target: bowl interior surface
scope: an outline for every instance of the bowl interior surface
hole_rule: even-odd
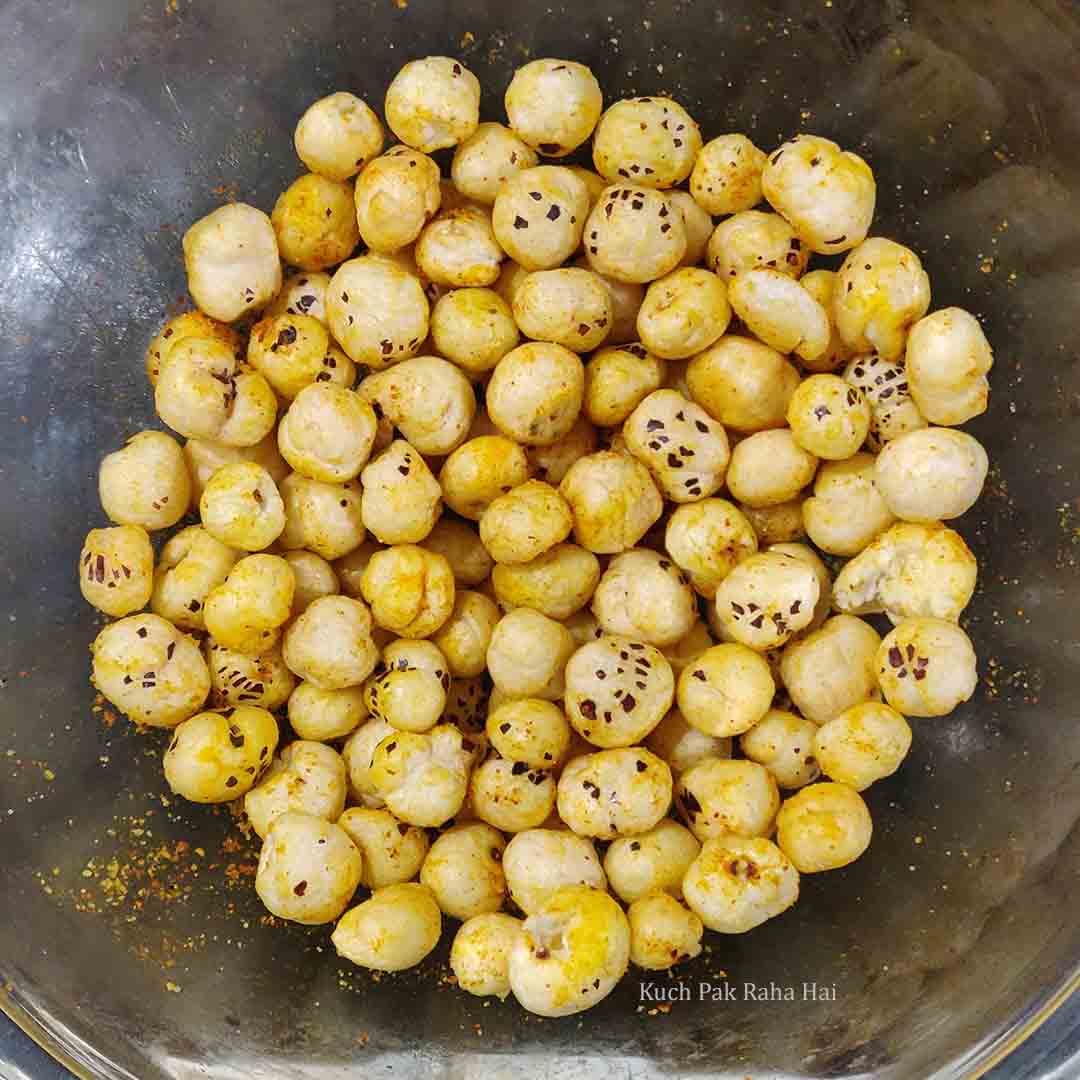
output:
[[[4,1007],[82,1074],[105,1077],[333,1078],[352,1068],[416,1076],[549,1075],[554,1066],[576,1075],[961,1076],[985,1063],[1075,983],[1080,946],[1080,865],[1079,584],[1080,350],[1080,8],[1053,0],[713,3],[384,0],[197,3],[192,0],[10,0],[0,8],[0,465],[8,500],[0,513],[0,574],[6,599],[0,646],[0,984]],[[458,56],[483,82],[483,117],[502,120],[502,95],[515,66],[535,56],[573,57],[595,69],[607,97],[668,93],[690,109],[707,136],[742,130],[767,150],[798,130],[821,133],[868,157],[879,181],[875,231],[913,246],[932,277],[934,309],[956,303],[978,314],[995,349],[990,411],[970,428],[988,447],[993,469],[982,502],[958,525],[980,560],[980,588],[964,620],[979,650],[982,681],[975,699],[946,719],[914,721],[915,747],[899,774],[868,792],[876,830],[871,850],[848,870],[805,879],[794,910],[745,937],[718,938],[673,981],[632,974],[602,1005],[579,1017],[539,1021],[510,1003],[477,1000],[446,984],[446,945],[417,971],[375,980],[337,960],[326,928],[268,927],[251,885],[254,858],[229,815],[170,799],[159,768],[164,735],[143,735],[94,704],[86,649],[101,623],[77,592],[74,564],[86,529],[104,522],[95,493],[97,460],[155,419],[141,364],[146,341],[185,298],[179,238],[188,224],[231,197],[265,208],[302,169],[290,145],[295,121],[312,99],[342,88],[377,104],[399,65],[430,52]],[[647,984],[686,986],[689,999],[656,1004]],[[795,1000],[749,1000],[744,986],[788,988]]]

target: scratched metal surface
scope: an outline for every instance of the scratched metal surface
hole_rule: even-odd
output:
[[[0,521],[0,680],[0,984],[4,1007],[83,1075],[116,1078],[326,1078],[354,1070],[422,1077],[520,1076],[949,1077],[969,1074],[1075,980],[1080,954],[1078,764],[1080,448],[1080,261],[1080,11],[1062,0],[933,3],[559,2],[550,6],[430,0],[329,2],[4,0],[0,12],[0,471],[6,498]],[[982,561],[981,589],[966,618],[989,677],[974,701],[947,720],[918,722],[915,749],[899,775],[869,792],[877,832],[870,852],[849,870],[808,879],[796,909],[745,938],[710,940],[711,950],[680,981],[836,985],[837,1001],[683,1003],[649,1016],[636,976],[584,1017],[539,1022],[508,1004],[482,1003],[443,984],[445,949],[419,971],[377,982],[337,964],[323,929],[264,928],[253,892],[227,875],[229,817],[161,803],[160,744],[92,713],[85,648],[99,625],[74,588],[74,560],[86,528],[102,520],[93,489],[97,458],[154,418],[140,364],[145,341],[183,292],[178,233],[232,192],[265,209],[297,171],[289,133],[306,103],[344,86],[374,101],[403,60],[430,52],[457,54],[482,78],[485,115],[496,117],[510,70],[528,55],[572,55],[595,68],[609,96],[668,91],[685,103],[710,133],[742,129],[767,147],[799,128],[834,136],[870,157],[879,176],[879,231],[904,239],[923,254],[939,306],[957,302],[979,313],[996,348],[991,411],[975,425],[995,464],[990,491],[960,527]],[[159,882],[142,900],[128,871],[142,860]]]

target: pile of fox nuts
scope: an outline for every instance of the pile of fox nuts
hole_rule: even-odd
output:
[[[145,364],[164,431],[141,431],[100,463],[100,500],[111,525],[88,533],[78,567],[85,599],[113,619],[93,641],[93,684],[135,723],[173,729],[163,768],[172,791],[197,803],[242,802],[262,846],[255,889],[273,915],[305,924],[332,924],[337,953],[361,967],[394,972],[420,963],[455,919],[450,964],[459,987],[551,1017],[582,1011],[606,997],[629,966],[662,971],[699,954],[704,930],[743,934],[795,904],[801,876],[847,866],[869,847],[873,822],[860,792],[899,768],[913,740],[908,718],[944,717],[976,689],[976,653],[958,621],[976,586],[976,559],[949,522],[974,505],[988,472],[984,447],[956,427],[986,410],[991,350],[975,317],[955,307],[930,312],[930,283],[914,251],[871,232],[876,182],[863,159],[820,136],[798,134],[767,155],[741,133],[704,140],[689,112],[666,96],[605,102],[591,70],[570,60],[536,60],[517,70],[504,97],[508,124],[478,121],[480,83],[458,60],[431,56],[405,65],[387,89],[384,112],[395,146],[368,104],[344,91],[315,102],[298,121],[294,146],[307,171],[265,212],[237,202],[191,225],[182,242],[194,310],[169,320],[150,344]],[[591,139],[594,170],[557,162]],[[840,269],[810,269],[813,256],[841,254]],[[453,147],[449,179],[429,154]],[[878,614],[893,624],[884,639],[864,616]],[[846,561],[834,579],[818,552]]]

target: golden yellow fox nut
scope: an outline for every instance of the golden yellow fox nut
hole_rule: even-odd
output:
[[[79,585],[84,598],[95,607],[112,617],[121,617],[144,608],[151,598],[154,569],[154,553],[146,530],[138,526],[125,525],[91,530],[86,537],[79,558]]]
[[[266,709],[246,704],[226,712],[201,712],[178,725],[164,755],[164,775],[171,789],[180,796],[197,803],[224,803],[243,797],[254,785],[276,749],[279,736],[277,721]]]

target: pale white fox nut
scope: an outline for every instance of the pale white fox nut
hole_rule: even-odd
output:
[[[766,344],[784,353],[794,353],[805,362],[812,363],[821,358],[830,346],[831,330],[828,314],[818,301],[796,281],[778,270],[766,269],[751,269],[740,272],[730,281],[728,295],[731,306],[752,333]]]
[[[138,724],[160,727],[174,727],[197,711],[206,699],[210,688],[210,679],[203,657],[194,641],[156,614],[130,615],[106,626],[96,637],[91,647],[93,659],[92,682],[104,697]]]
[[[731,317],[725,285],[716,275],[705,269],[688,267],[676,270],[651,284],[637,316],[636,325],[642,344],[655,355],[664,359],[684,359],[699,353],[714,343],[726,330]]]
[[[691,831],[701,842],[731,832],[746,836],[769,836],[780,802],[776,780],[766,767],[749,760],[707,759],[680,774],[675,787],[675,804]]]
[[[682,106],[668,97],[644,97],[618,101],[606,110],[597,125],[593,140],[593,161],[598,172],[613,184],[623,180],[651,188],[668,188],[680,183],[690,175],[702,143],[699,127]]]
[[[687,869],[699,853],[701,845],[691,832],[680,823],[666,818],[649,831],[635,836],[615,839],[610,845],[604,857],[603,866],[610,887],[622,902],[629,904],[651,893],[661,891],[681,900],[683,878]]]
[[[679,267],[695,267],[704,260],[708,243],[714,229],[714,220],[693,198],[688,192],[680,190],[671,190],[666,193],[673,208],[682,217],[687,244]]]
[[[291,400],[305,387],[315,382],[327,369],[325,361],[330,351],[330,342],[327,330],[319,320],[308,314],[280,314],[265,317],[254,326],[248,343],[247,362],[266,380],[276,393],[287,400]],[[211,372],[211,376],[221,381],[219,373]],[[164,391],[163,386],[158,393],[159,399]]]
[[[213,475],[204,489],[199,506],[203,526],[215,539],[232,548],[256,552],[267,547],[281,534],[285,526],[285,507],[276,485],[268,472],[261,466],[251,462],[223,466]]]
[[[436,350],[460,368],[471,378],[477,379],[493,369],[501,359],[519,343],[520,336],[509,305],[495,290],[483,288],[458,288],[447,293],[436,302],[430,316],[430,329]]]
[[[700,954],[703,924],[698,915],[689,910],[668,894],[661,892],[639,898],[630,905],[627,915],[631,931],[631,944],[630,959],[637,966],[649,971],[663,971]]]
[[[492,205],[503,182],[518,171],[537,166],[539,158],[535,151],[520,138],[519,134],[500,124],[485,122],[478,125],[477,129],[457,146],[451,166],[451,178],[456,189],[467,198],[483,205]]]
[[[685,255],[687,244],[686,228],[683,217],[665,193],[635,184],[625,183],[607,187],[593,208],[586,222],[582,239],[589,265],[597,273],[621,282],[642,284],[660,278],[676,268]]]
[[[517,69],[506,92],[504,102],[511,127],[518,136],[546,157],[565,157],[588,139],[601,116],[603,100],[599,84],[589,67],[573,61],[552,59],[537,59]]]
[[[189,526],[176,534],[163,546],[155,573],[151,605],[153,611],[182,629],[205,630],[204,608],[206,599],[211,590],[224,583],[229,573],[240,557],[240,553],[228,547],[213,537],[201,526]]]
[[[857,356],[849,361],[843,371],[843,378],[863,392],[872,409],[870,429],[866,448],[877,451],[892,440],[910,431],[926,428],[927,422],[912,397],[904,363],[901,359],[886,361],[877,353]]]
[[[906,362],[912,397],[921,412],[931,423],[945,425],[962,424],[986,411],[988,399],[987,374],[994,362],[991,348],[978,321],[964,309],[952,307],[937,311],[920,319],[911,329],[906,347]]]
[[[775,553],[789,555],[806,564],[813,572],[819,587],[819,596],[812,618],[805,629],[816,630],[824,624],[832,612],[832,579],[830,571],[816,551],[806,543],[776,542],[769,545],[766,550]]]
[[[769,507],[790,501],[813,479],[818,463],[818,458],[798,444],[792,432],[786,428],[756,432],[736,444],[732,453],[727,475],[728,489],[739,502],[755,508]]]
[[[792,555],[780,552],[766,551],[750,557],[734,568],[721,583],[715,595],[715,608],[720,624],[731,639],[761,651],[782,645],[795,633],[810,625],[821,591],[821,586],[813,567]]]
[[[580,244],[590,204],[587,185],[572,170],[558,166],[538,166],[517,172],[505,180],[496,195],[492,211],[492,226],[499,245],[514,262],[527,271],[557,268],[570,257]]]
[[[865,241],[847,255],[839,271],[834,289],[833,316],[838,331],[846,346],[854,353],[878,353],[886,360],[893,360],[903,355],[909,328],[927,312],[930,300],[930,282],[917,255],[908,248],[885,238],[873,237]]]
[[[538,827],[548,820],[555,806],[556,796],[556,785],[551,773],[540,769],[530,769],[525,762],[515,762],[492,755],[474,769],[470,779],[469,799],[472,810],[481,820],[502,831],[514,833]]]
[[[815,735],[814,752],[823,772],[831,779],[862,791],[878,780],[893,774],[901,765],[909,750],[912,740],[912,732],[904,717],[890,706],[880,702],[866,702],[846,710],[821,727]]]
[[[669,764],[675,777],[707,758],[726,758],[731,756],[731,739],[709,735],[688,723],[676,707],[669,712],[645,739],[645,745]]]
[[[389,722],[396,730],[422,732],[430,730],[443,716],[451,683],[446,661],[439,649],[429,642],[402,638],[391,643],[383,650],[383,657],[364,686],[363,693],[366,709],[372,717]]]
[[[470,918],[463,923],[455,936],[451,947],[449,963],[458,987],[466,992],[480,997],[493,996],[503,999],[510,993],[509,972],[509,957],[514,943],[521,932],[522,920],[503,913],[487,913]]]
[[[396,136],[404,142],[426,153],[456,145],[471,135],[477,129],[479,116],[480,86],[477,77],[454,58],[442,56],[430,56],[404,64],[387,88],[385,103],[387,123]]]
[[[885,612],[894,623],[908,616],[930,616],[955,622],[973,595],[977,576],[977,561],[960,535],[944,525],[900,522],[890,527],[843,567],[834,584],[834,603],[837,610],[857,615]]]
[[[861,157],[820,136],[800,134],[769,155],[761,180],[763,193],[770,204],[791,223],[805,243],[817,254],[833,254],[849,250],[865,240],[873,215],[876,196],[876,185],[871,169]]]
[[[416,966],[436,947],[441,933],[441,913],[430,889],[419,883],[391,884],[375,891],[371,897],[345,913],[332,934],[331,939],[338,954],[358,966],[379,971],[400,971]]]
[[[486,655],[494,629],[502,615],[497,604],[484,593],[459,589],[455,594],[453,608],[446,620],[432,636],[432,641],[444,655],[450,675],[456,678],[469,678],[481,675],[486,667]]]
[[[354,199],[359,231],[364,243],[374,252],[390,255],[399,252],[415,241],[423,228],[439,209],[442,197],[438,165],[426,155],[406,146],[395,146],[385,154],[370,161],[356,181]],[[405,273],[408,267],[400,267]]]
[[[357,807],[346,809],[337,823],[348,835],[362,855],[362,869],[360,882],[363,886],[375,890],[391,885],[410,881],[417,876],[429,849],[428,835],[424,829],[399,822],[388,810]]]
[[[283,652],[285,662],[294,673],[324,690],[335,690],[358,685],[370,674],[378,658],[378,651],[371,637],[372,624],[371,613],[363,603],[344,596],[330,596],[317,599],[289,627],[284,635]]]
[[[335,180],[345,180],[354,175],[372,158],[381,152],[384,140],[383,128],[377,116],[364,101],[349,92],[337,92],[315,102],[304,113],[297,126],[294,138],[297,154],[311,171]]]
[[[575,462],[597,450],[600,442],[598,431],[583,415],[579,415],[568,432],[556,441],[546,445],[529,447],[527,453],[530,465],[536,478],[557,486]]]
[[[856,860],[868,848],[872,834],[872,820],[865,802],[854,788],[839,783],[819,782],[803,788],[784,802],[777,817],[777,843],[800,873],[812,873],[841,868]]]
[[[647,736],[666,714],[674,699],[674,677],[669,663],[657,649],[641,641],[606,635],[577,649],[567,664],[564,706],[571,725],[592,744],[605,748],[633,746]]]
[[[501,263],[505,256],[495,237],[488,210],[472,205],[444,209],[424,227],[415,245],[414,256],[418,267],[424,277],[434,284],[453,288],[490,286],[498,280]]]
[[[82,595],[92,606],[113,617],[122,617],[144,608],[151,598],[154,570],[154,553],[146,530],[138,526],[123,525],[114,527],[92,530],[87,534],[79,558],[79,582]]]
[[[529,1012],[544,1016],[565,1016],[580,1012],[600,1002],[611,992],[627,970],[630,952],[630,930],[628,920],[615,900],[601,891],[580,884],[558,889],[541,908],[526,920],[511,949],[509,969],[510,987],[518,1003]]]
[[[744,933],[783,913],[795,903],[799,894],[799,874],[787,856],[772,842],[764,838],[726,834],[706,841],[699,856],[688,868],[683,884],[685,901],[709,929],[726,934]]]
[[[431,889],[443,914],[463,921],[477,915],[496,912],[503,906],[507,889],[501,862],[506,842],[498,830],[481,821],[454,826],[441,834],[432,844],[420,872],[420,881]]]
[[[539,480],[530,480],[495,498],[485,510],[479,522],[481,540],[496,563],[515,564],[530,562],[564,540],[571,532],[573,521],[569,505],[556,488]]]
[[[266,709],[246,705],[226,712],[202,712],[182,722],[176,729],[164,756],[164,775],[171,789],[183,798],[200,803],[224,803],[242,797],[251,789],[276,748],[279,735],[277,721]]]
[[[486,404],[489,417],[504,435],[526,446],[549,445],[569,432],[580,412],[584,393],[584,369],[580,358],[570,350],[552,342],[529,342],[515,348],[500,360],[487,386]]]
[[[694,589],[699,595],[711,599],[720,583],[737,564],[757,552],[758,542],[753,527],[743,512],[725,499],[709,498],[677,507],[669,519],[665,532],[665,547],[675,564],[687,574]]]
[[[761,177],[767,160],[767,156],[744,135],[735,133],[718,136],[705,144],[696,159],[690,178],[690,194],[711,215],[736,214],[756,206],[762,199]]]
[[[278,429],[278,442],[282,455],[297,472],[316,480],[328,483],[343,483],[357,476],[370,456],[375,437],[377,422],[371,405],[359,395],[343,387],[315,382],[301,390],[283,416]]]
[[[393,730],[376,745],[372,753],[366,781],[395,817],[408,824],[426,827],[439,827],[459,812],[466,795],[471,754],[459,729],[445,722],[424,733]]]
[[[603,890],[607,887],[607,881],[592,841],[564,829],[533,828],[516,833],[507,844],[502,863],[510,896],[526,915],[536,913],[558,889],[567,885],[580,884]]]
[[[279,291],[282,281],[281,265],[273,225],[265,213],[244,203],[236,202],[218,208],[189,227],[182,238],[188,289],[200,310],[215,319],[228,323],[265,306]]]
[[[579,353],[588,352],[600,346],[609,334],[613,317],[613,309],[610,291],[598,275],[587,269],[571,267],[538,271],[528,275],[515,292],[513,307],[514,319],[524,335],[535,340],[553,342]]]
[[[817,547],[831,555],[855,556],[894,523],[895,517],[874,482],[875,460],[871,454],[859,453],[844,461],[828,461],[821,466],[816,476],[812,495],[802,503],[802,514],[807,534]]]
[[[745,757],[767,768],[781,788],[788,789],[800,788],[816,780],[822,774],[816,757],[815,738],[818,728],[814,722],[787,711],[772,708],[755,726],[741,736],[739,744]]]
[[[784,218],[777,214],[748,209],[725,219],[713,230],[707,245],[707,264],[722,279],[729,282],[743,271],[755,269],[773,269],[795,280],[801,277],[807,265],[809,252],[792,227]]]
[[[512,697],[538,697],[547,700],[559,700],[564,694],[564,670],[577,645],[570,634],[561,624],[529,608],[518,608],[504,616],[494,628],[487,652],[487,662],[490,675],[496,687]]]
[[[292,612],[294,617],[302,613],[315,600],[324,596],[337,595],[341,590],[337,576],[329,561],[313,552],[300,549],[286,550],[282,556],[292,569],[294,574],[295,584]]]
[[[794,392],[787,408],[787,419],[796,442],[804,449],[821,459],[844,460],[856,453],[866,440],[871,424],[871,407],[859,389],[834,374],[814,374],[805,379]]]
[[[280,491],[286,510],[285,528],[277,541],[286,550],[305,548],[329,561],[339,559],[356,549],[365,539],[360,483],[355,480],[343,484],[328,484],[292,472],[280,483]]]
[[[278,639],[279,629],[290,617],[296,579],[289,565],[279,556],[256,554],[240,559],[230,571],[225,581],[210,591],[203,606],[206,628],[217,641],[231,649],[250,654],[260,654],[273,647]]]
[[[639,640],[658,648],[675,644],[687,635],[698,617],[694,595],[681,571],[664,555],[648,549],[633,549],[614,557],[600,579],[592,599],[592,609],[605,633]]]
[[[289,264],[311,272],[321,271],[336,265],[349,257],[359,242],[352,184],[309,173],[295,181],[279,196],[271,215],[281,257]]]
[[[267,318],[286,314],[311,316],[325,325],[325,298],[331,275],[323,272],[299,272],[285,279],[281,290],[265,312]],[[355,370],[352,379],[347,383],[351,386],[355,379]]]
[[[726,643],[710,647],[681,673],[677,687],[678,708],[688,723],[713,737],[730,737],[747,731],[761,720],[769,709],[776,689],[768,664],[759,653],[739,643]]]
[[[887,444],[880,453],[875,464],[873,482],[891,511],[904,521],[935,522],[959,517],[974,505],[982,491],[989,465],[987,454],[981,443],[966,432],[940,427],[928,427],[901,435]]]
[[[211,676],[211,701],[215,707],[229,707],[254,706],[269,710],[278,709],[288,701],[296,685],[296,679],[284,662],[280,647],[275,647],[260,655],[250,655],[229,649],[209,637],[205,644],[206,660]]]
[[[888,704],[902,714],[920,717],[944,716],[973,695],[978,681],[976,654],[968,635],[955,623],[935,618],[917,617],[903,620],[881,643],[876,659],[879,684]]]
[[[288,718],[294,732],[302,739],[323,742],[348,736],[367,718],[368,712],[361,687],[354,686],[337,690],[323,690],[311,683],[301,682],[288,698]]]
[[[406,440],[398,439],[365,467],[360,477],[363,489],[361,508],[364,526],[378,539],[386,544],[419,543],[430,533],[442,510],[441,489],[421,455]]]
[[[647,466],[665,496],[675,502],[691,502],[714,493],[722,486],[730,458],[728,439],[723,427],[699,406],[672,389],[660,389],[647,396],[626,420],[623,431],[627,449]]]
[[[353,361],[377,370],[417,354],[428,335],[429,323],[429,304],[419,278],[403,269],[391,259],[374,255],[365,255],[342,264],[332,278],[326,301],[327,319],[331,334]]]
[[[253,828],[259,837],[264,840],[275,819],[286,812],[297,811],[328,821],[337,821],[343,811],[346,797],[346,770],[342,758],[333,748],[318,742],[298,740],[290,744],[273,761],[266,755],[261,760],[261,765],[270,764],[257,785],[248,792],[244,799],[244,809]]]
[[[252,461],[263,466],[279,486],[290,470],[277,448],[276,435],[272,433],[251,447],[235,447],[207,440],[190,439],[184,444],[183,453],[190,477],[192,502],[196,505],[208,481],[215,471],[224,465],[245,461]]]
[[[173,526],[184,516],[189,506],[191,485],[187,468],[180,446],[167,434],[157,431],[143,431],[130,438],[123,448],[106,455],[101,461],[98,478],[99,497],[106,515],[119,525],[136,526],[152,531]]]
[[[671,804],[673,785],[670,767],[652,753],[639,746],[604,750],[571,758],[563,770],[558,783],[558,812],[563,821],[578,835],[606,839],[640,834],[653,829],[665,815]]]
[[[779,351],[752,339],[736,335],[726,335],[708,349],[693,358],[687,367],[686,378],[691,398],[715,420],[737,431],[747,433],[785,426],[788,403],[799,384],[799,372]]]
[[[841,614],[829,619],[820,629],[786,645],[781,662],[781,678],[795,705],[804,716],[819,726],[850,707],[870,699],[876,690],[875,658],[881,638],[868,623],[852,615]]]
[[[589,420],[601,427],[615,427],[622,423],[645,397],[662,386],[666,370],[664,362],[649,353],[642,344],[633,343],[599,349],[590,359],[585,369],[585,386],[583,408]]]
[[[514,762],[523,762],[532,769],[553,769],[564,760],[571,743],[571,730],[564,714],[557,705],[543,699],[524,698],[507,701],[490,711],[486,723],[486,733],[491,744],[502,757]]]
[[[305,813],[287,812],[274,818],[261,849],[255,881],[256,892],[272,915],[306,925],[318,925],[334,921],[343,913],[361,880],[362,856],[344,830],[335,824]]]
[[[453,573],[448,562],[443,556],[411,544],[393,545],[374,554],[369,561],[361,582],[362,595],[371,607],[376,624],[402,637],[425,638],[437,631],[449,617],[453,608],[455,590]]]

